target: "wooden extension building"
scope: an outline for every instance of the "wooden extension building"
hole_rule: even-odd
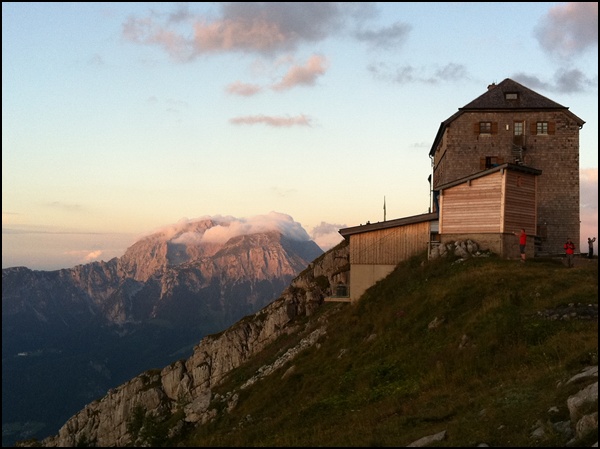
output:
[[[414,255],[428,251],[432,245],[452,243],[469,239],[477,243],[479,247],[508,258],[519,258],[518,238],[514,235],[522,228],[530,235],[534,234],[536,219],[537,180],[542,171],[527,167],[511,164],[504,164],[450,183],[439,186],[439,212],[430,213],[382,222],[341,229],[340,234],[349,241],[350,282],[348,296],[351,302],[358,300],[365,290],[387,276],[398,264]],[[533,257],[533,245],[527,245],[528,256]]]
[[[537,181],[542,171],[521,165],[504,164],[446,184],[439,186],[439,242],[448,243],[469,239],[476,242],[480,247],[506,258],[519,258],[518,242],[514,234],[523,228],[528,235],[534,237],[537,220]],[[533,237],[531,243],[525,248],[531,258],[534,254]]]
[[[420,215],[341,229],[339,231],[342,236],[349,241],[350,282],[348,295],[352,303],[358,300],[365,290],[388,275],[400,262],[427,249],[430,241],[437,232],[438,213],[429,213]]]
[[[508,258],[519,258],[518,240],[515,234],[523,227],[528,235],[527,253],[529,257],[559,253],[566,238],[579,242],[580,225],[579,172],[579,131],[585,122],[563,106],[510,79],[506,79],[500,83],[488,86],[488,90],[442,122],[429,153],[432,163],[431,190],[433,201],[427,214],[341,229],[340,233],[349,243],[350,276],[348,296],[351,302],[358,300],[365,290],[390,273],[399,263],[420,252],[428,251],[435,244],[472,240],[481,248]]]

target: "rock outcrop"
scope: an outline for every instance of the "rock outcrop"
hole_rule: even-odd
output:
[[[186,360],[180,360],[160,370],[149,371],[110,391],[102,398],[89,404],[66,422],[58,434],[42,441],[42,445],[48,447],[72,447],[87,441],[102,447],[135,445],[134,436],[127,429],[136,410],[143,410],[143,414],[158,416],[183,410],[183,421],[205,424],[216,412],[210,408],[212,397],[211,389],[221,383],[228,373],[250,359],[283,334],[299,331],[295,318],[303,316],[310,316],[331,292],[330,285],[335,285],[339,276],[348,271],[347,246],[340,245],[312,263],[302,274],[297,277],[278,299],[250,317],[245,318],[220,334],[204,337],[194,349],[193,355]],[[320,326],[309,332],[296,351],[288,351],[287,361],[303,347],[314,343],[327,329]]]
[[[179,357],[187,357],[203,336],[221,331],[277,299],[294,278],[323,252],[300,226],[277,215],[268,217],[283,226],[285,231],[268,228],[230,229],[235,226],[226,219],[210,219],[178,224],[142,239],[128,249],[122,257],[54,271],[37,271],[22,267],[2,269],[3,411],[3,425],[16,431],[3,433],[3,445],[10,445],[17,439],[32,437],[42,438],[56,432],[69,416],[101,394],[149,368],[166,365]],[[59,378],[60,382],[50,382],[51,377]],[[61,403],[60,409],[48,404]]]

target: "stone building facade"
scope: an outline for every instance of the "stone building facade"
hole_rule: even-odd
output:
[[[507,163],[525,166],[541,171],[537,186],[536,231],[531,241],[535,241],[536,255],[562,254],[564,241],[569,237],[575,242],[580,242],[579,132],[585,122],[563,106],[510,79],[506,79],[500,83],[490,85],[485,93],[465,106],[441,124],[429,154],[433,167],[432,188],[435,199],[439,187],[481,171]]]

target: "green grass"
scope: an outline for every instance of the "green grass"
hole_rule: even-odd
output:
[[[550,320],[537,313],[573,303],[598,304],[597,258],[571,270],[550,259],[533,259],[524,264],[496,258],[475,258],[458,264],[446,259],[428,262],[422,257],[416,257],[398,266],[388,277],[368,290],[357,304],[325,303],[305,324],[309,333],[326,314],[327,336],[279,370],[242,391],[238,387],[264,365],[270,364],[307,334],[283,336],[269,348],[229,375],[227,381],[212,392],[237,391],[240,400],[230,413],[222,411],[214,421],[191,430],[180,445],[193,446],[405,446],[422,437],[447,430],[447,439],[432,446],[475,446],[483,441],[491,446],[565,446],[564,438],[552,430],[550,422],[569,420],[565,401],[578,387],[563,383],[586,366],[598,364],[598,320]],[[546,437],[541,442],[530,438],[536,421],[548,423]],[[560,411],[550,418],[548,410],[555,405]]]

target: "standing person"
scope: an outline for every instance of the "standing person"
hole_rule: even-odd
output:
[[[588,238],[588,248],[589,246],[588,253],[588,258],[593,258],[593,244],[596,240],[596,237],[592,237],[594,238]]]
[[[520,233],[513,232],[514,235],[519,237],[519,246],[521,261],[522,262],[524,263],[526,259],[526,244],[527,236],[525,231],[524,228],[521,228]]]
[[[572,242],[570,238],[567,238],[567,240],[564,246],[565,251],[567,260],[567,265],[569,268],[573,267],[573,262],[575,246],[573,242]]]

